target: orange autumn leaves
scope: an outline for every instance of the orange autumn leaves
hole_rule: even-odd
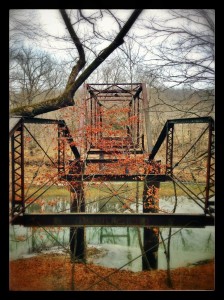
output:
[[[152,212],[156,212],[159,208],[159,188],[153,185],[152,185],[148,187],[147,192],[147,196],[143,203],[144,209]]]
[[[75,161],[70,163],[70,174],[82,174],[83,171],[87,175],[101,174],[108,175],[139,175],[138,178],[144,180],[144,177],[141,177],[141,175],[150,174],[165,174],[165,165],[163,165],[159,162],[151,161],[148,163],[146,154],[136,155],[127,154],[123,154],[116,153],[114,156],[114,161],[105,163],[96,164],[90,163],[84,166],[85,160],[83,163],[82,170],[80,169],[80,165]],[[104,158],[107,159],[107,157]]]

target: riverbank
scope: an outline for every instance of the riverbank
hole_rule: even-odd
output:
[[[134,290],[138,291],[163,290],[214,290],[214,259],[197,265],[192,265],[187,267],[183,267],[171,270],[172,288],[167,285],[167,274],[166,270],[133,272],[125,270],[120,270],[98,266],[91,264],[86,264],[78,263],[72,264],[68,255],[56,254],[41,254],[37,256],[29,258],[10,261],[9,267],[10,283],[10,291],[69,291],[73,290],[78,291],[99,291],[120,290],[125,291]]]

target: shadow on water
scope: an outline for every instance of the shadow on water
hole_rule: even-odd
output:
[[[87,227],[86,232],[87,254],[87,262],[91,262],[98,265],[109,267],[118,268],[125,265],[124,269],[128,269],[134,271],[142,271],[142,264],[141,251],[139,245],[139,237],[143,239],[143,228],[129,227]],[[16,259],[32,255],[49,250],[59,253],[65,253],[69,248],[69,228],[63,227],[39,228],[35,227],[31,228],[27,228],[22,226],[15,225],[10,227],[9,245],[10,255],[10,259]],[[172,228],[173,234],[170,245],[171,253],[170,268],[176,268],[181,266],[185,266],[207,259],[214,258],[215,248],[215,228],[213,226],[202,228],[183,228],[180,232],[178,228]],[[70,203],[67,197],[60,197],[55,203],[53,198],[48,196],[44,209],[45,212],[65,212],[70,210]],[[178,208],[177,212],[198,213],[197,208],[192,205],[186,197],[180,197]],[[158,254],[158,269],[167,269],[167,264],[163,244],[160,243]],[[173,199],[168,197],[160,200],[160,207],[164,209],[169,209],[173,204]],[[120,209],[115,203],[110,203],[110,207],[104,205],[102,211],[116,211]],[[40,205],[36,204],[31,207],[29,212],[39,212],[44,208]],[[169,228],[159,228],[165,242],[168,236]],[[88,205],[87,212],[97,212],[99,208],[95,202],[92,207]]]

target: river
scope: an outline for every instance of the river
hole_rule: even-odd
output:
[[[139,235],[142,239],[143,232],[143,228],[129,227],[86,227],[86,242],[89,250],[93,249],[98,250],[95,256],[91,255],[87,256],[87,262],[107,267],[120,268],[131,270],[135,272],[142,270],[142,264],[141,251],[139,245]],[[69,250],[69,228],[64,227],[60,228],[56,227],[52,228],[27,228],[18,225],[10,226],[9,235],[9,250],[10,260],[29,257],[41,253],[49,253],[54,252],[67,254]],[[175,268],[192,264],[215,257],[215,226],[208,226],[204,228],[172,228],[172,235],[170,249],[171,254],[170,263],[170,268]],[[186,197],[180,196],[178,199],[177,213],[202,213],[201,208],[196,205]],[[158,253],[158,269],[166,269],[167,265],[164,246],[160,235],[160,243]],[[165,197],[160,199],[160,208],[166,210],[172,210],[175,201],[174,197]],[[57,201],[57,205],[53,211],[61,211],[69,208],[68,198],[62,197]],[[160,228],[160,231],[166,246],[169,228]],[[98,206],[95,204],[86,209],[93,212],[97,211]],[[46,204],[45,211],[52,211],[52,206]]]

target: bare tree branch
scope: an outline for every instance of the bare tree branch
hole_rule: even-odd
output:
[[[52,99],[47,100],[43,102],[32,105],[25,106],[21,107],[11,110],[11,115],[17,115],[33,117],[37,115],[52,111],[57,110],[64,107],[74,105],[73,97],[75,93],[80,86],[101,63],[117,48],[124,42],[123,38],[125,37],[128,32],[135,22],[142,11],[141,9],[136,9],[131,15],[120,31],[110,45],[102,51],[99,55],[86,69],[76,80],[78,74],[85,65],[83,59],[84,58],[83,49],[77,36],[72,27],[71,22],[65,10],[60,10],[64,21],[76,47],[79,54],[79,59],[77,63],[73,68],[68,80],[66,87],[62,95]]]

